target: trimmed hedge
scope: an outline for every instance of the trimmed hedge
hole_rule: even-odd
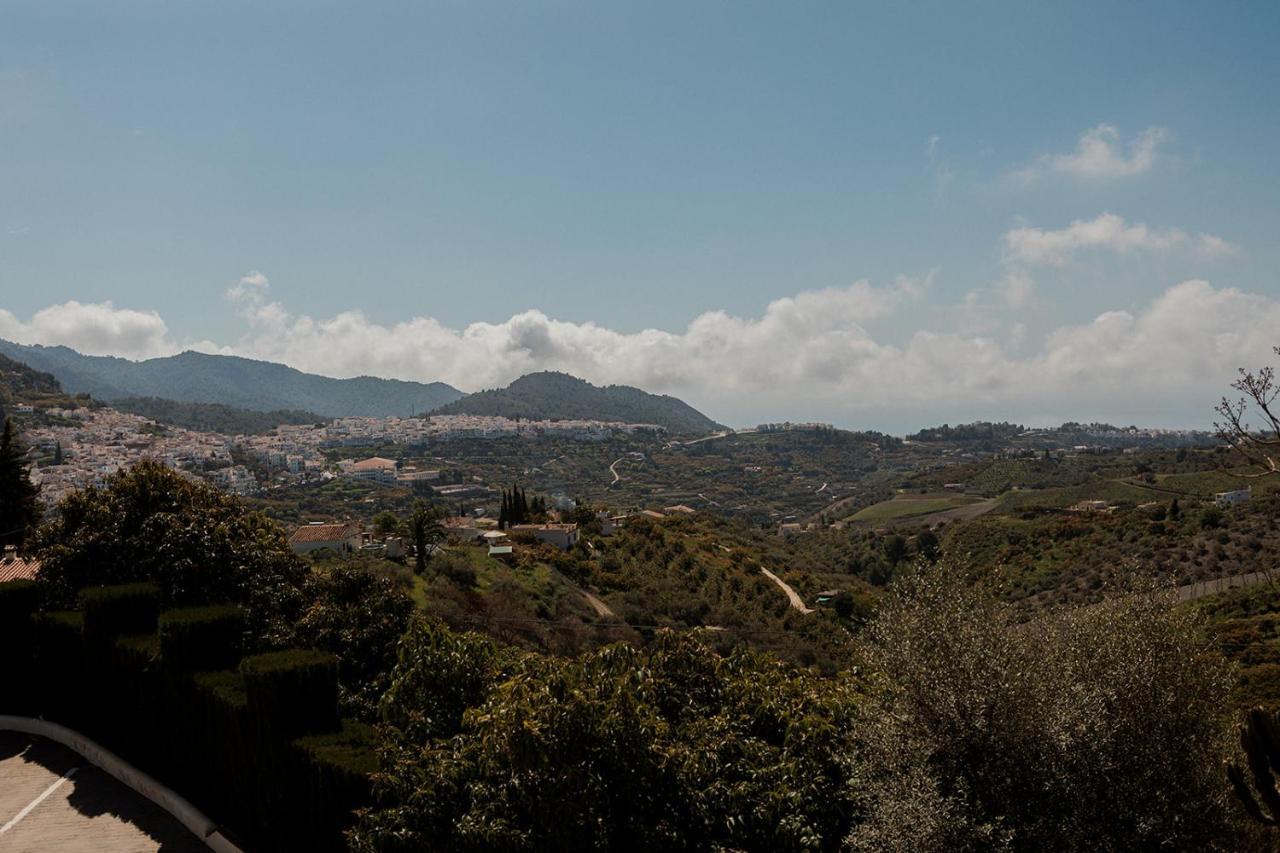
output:
[[[83,590],[86,612],[54,611],[28,618],[27,641],[12,647],[14,662],[33,661],[30,700],[19,712],[43,716],[78,729],[182,793],[216,821],[242,836],[246,849],[341,852],[356,809],[372,802],[370,774],[377,768],[375,733],[370,727],[338,718],[336,657],[316,651],[292,650],[254,656],[240,661],[237,669],[202,670],[206,666],[236,664],[243,638],[243,613],[233,607],[194,608],[155,614],[157,594],[147,585]],[[39,601],[27,587],[0,590],[0,614],[17,613]],[[0,689],[0,714],[15,709]],[[151,628],[128,627],[150,622]]]
[[[338,696],[337,659],[335,655],[313,650],[287,650],[258,655],[244,659],[238,668],[245,681],[249,710],[267,728],[288,738],[337,730],[340,726],[337,710]]]
[[[86,588],[80,592],[79,598],[84,614],[85,633],[93,638],[102,639],[123,635],[133,635],[155,631],[160,607],[160,590],[156,585],[148,583],[135,583],[122,585]]]
[[[241,607],[233,605],[170,610],[160,615],[158,626],[161,655],[167,668],[195,671],[221,670],[234,667],[241,657],[245,627],[245,612]]]
[[[0,583],[0,631],[10,630],[21,622],[29,623],[30,619],[38,610],[42,594],[40,584],[31,580],[21,579]]]
[[[0,583],[0,649],[6,661],[4,677],[7,683],[4,692],[10,692],[13,698],[8,706],[14,712],[29,711],[34,678],[36,674],[34,660],[31,656],[14,654],[12,650],[33,647],[35,642],[35,617],[41,602],[42,590],[36,582],[24,579]]]

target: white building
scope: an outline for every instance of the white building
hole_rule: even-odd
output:
[[[578,525],[571,523],[549,523],[545,524],[532,524],[516,525],[511,528],[512,533],[531,534],[536,540],[567,551],[576,544],[578,537]]]
[[[397,469],[395,460],[378,457],[372,457],[354,463],[346,471],[346,476],[354,478],[392,484],[396,482]]]
[[[1225,508],[1251,500],[1252,494],[1251,486],[1244,489],[1220,492],[1215,494],[1214,499],[1215,504],[1220,508]]]

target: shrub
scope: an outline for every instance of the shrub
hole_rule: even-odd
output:
[[[235,605],[177,609],[164,612],[159,616],[159,636],[161,656],[166,667],[185,670],[219,670],[234,667],[240,658],[244,641],[245,619],[243,608]]]
[[[129,634],[140,634],[152,631],[156,628],[160,602],[160,590],[152,583],[134,583],[113,586],[91,587],[81,590],[79,598],[84,614],[84,629],[86,634],[96,639],[102,639]]]
[[[857,802],[868,818],[849,837],[853,850],[972,850],[984,849],[1084,851],[1232,849],[1220,767],[1231,672],[1191,614],[1174,609],[1171,595],[1141,592],[1108,598],[1101,605],[1058,611],[1032,619],[965,580],[963,571],[925,572],[901,585],[881,606],[869,629],[868,666],[881,675],[886,689],[862,709],[868,748],[859,757]]]
[[[288,737],[336,730],[338,726],[337,660],[334,655],[314,650],[286,650],[249,657],[241,661],[239,671],[244,679],[248,708],[264,728]]]

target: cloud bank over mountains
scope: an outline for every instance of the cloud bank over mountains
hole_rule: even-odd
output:
[[[1034,418],[1039,413],[1085,417],[1147,413],[1170,424],[1204,425],[1238,367],[1264,364],[1280,333],[1280,300],[1194,279],[1174,285],[1136,312],[1106,311],[1089,322],[1055,328],[1028,354],[1017,329],[1004,336],[943,329],[915,331],[896,344],[872,336],[866,325],[918,305],[930,281],[905,277],[880,287],[863,280],[844,287],[803,292],[771,302],[759,317],[738,317],[718,310],[696,316],[683,331],[622,332],[597,324],[560,321],[534,309],[517,313],[504,322],[451,328],[426,315],[384,325],[355,310],[321,319],[294,313],[270,298],[267,277],[254,271],[227,293],[246,319],[247,333],[234,344],[175,341],[158,313],[73,301],[47,307],[25,322],[0,309],[0,337],[24,343],[63,344],[86,353],[146,358],[190,348],[282,362],[303,370],[338,377],[366,374],[423,381],[442,380],[468,391],[501,385],[531,370],[563,370],[596,383],[622,383],[685,397],[694,405],[738,423],[781,417],[823,417],[846,425],[929,423],[969,416]]]

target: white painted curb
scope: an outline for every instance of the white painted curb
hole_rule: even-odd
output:
[[[213,822],[186,800],[148,775],[126,763],[118,757],[78,732],[48,721],[23,717],[0,715],[0,729],[37,735],[59,743],[83,756],[87,761],[112,776],[123,784],[151,801],[174,817],[216,853],[244,853],[224,837]]]

